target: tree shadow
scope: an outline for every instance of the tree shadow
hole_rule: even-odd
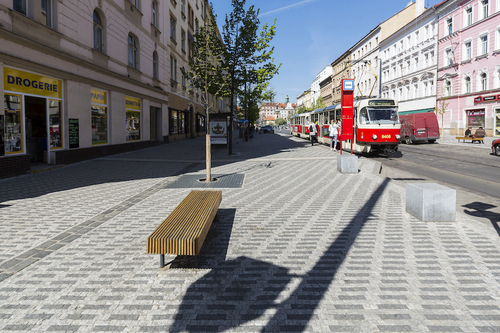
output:
[[[471,216],[489,219],[491,223],[495,229],[498,235],[500,236],[500,228],[498,224],[500,221],[500,214],[492,211],[487,211],[490,209],[496,208],[497,206],[485,203],[479,202],[474,202],[461,206],[472,210],[464,210],[465,213]]]
[[[310,270],[302,277],[290,273],[289,269],[270,263],[242,256],[235,259],[218,262],[209,273],[203,276],[189,287],[176,314],[174,324],[169,328],[169,332],[220,332],[234,328],[261,317],[268,309],[276,309],[275,314],[263,326],[261,331],[304,331],[313,316],[316,309],[334,280],[337,272],[345,260],[364,224],[371,218],[373,209],[391,179],[386,178],[366,203],[349,222],[336,239]],[[289,297],[283,300],[281,295],[295,276],[302,280]]]

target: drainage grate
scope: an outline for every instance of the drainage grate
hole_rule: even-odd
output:
[[[192,175],[184,175],[180,177],[175,181],[165,186],[166,190],[168,188],[241,188],[243,184],[244,178],[244,174],[230,174],[226,175],[216,174],[212,174],[212,178],[217,180],[211,182],[199,181],[202,179],[206,179],[206,174],[196,174]]]

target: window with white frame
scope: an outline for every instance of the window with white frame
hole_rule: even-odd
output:
[[[497,27],[497,29],[495,35],[496,35],[495,40],[495,50],[500,50],[500,27]]]
[[[413,98],[418,98],[418,83],[417,83],[415,84],[414,85]]]
[[[158,5],[157,1],[152,0],[152,22],[153,26],[157,27],[158,29]]]
[[[451,96],[451,81],[447,80],[445,80],[443,84],[443,93],[445,97],[450,96]]]
[[[410,85],[406,86],[405,93],[405,99],[410,99],[410,86],[408,86]]]
[[[431,65],[434,65],[435,63],[434,55],[434,51],[431,51],[430,53]]]
[[[424,56],[424,63],[425,67],[428,67],[429,65],[428,61],[429,59],[429,55],[427,52]]]
[[[174,41],[176,41],[176,19],[172,16],[170,16],[170,38]]]
[[[419,58],[417,57],[415,58],[414,59],[414,69],[412,70],[417,71],[419,70]]]
[[[428,92],[428,82],[424,82],[424,98],[426,95],[427,97],[429,93]]]
[[[429,26],[427,25],[425,26],[424,35],[424,40],[427,40],[429,37]]]
[[[415,45],[418,45],[419,41],[419,31],[416,31],[415,34]]]
[[[451,48],[447,48],[446,50],[445,48],[445,61],[444,59],[445,66],[451,66],[453,63],[453,53]]]
[[[488,17],[489,13],[489,0],[482,0],[481,3],[481,18],[483,19]]]
[[[432,79],[430,82],[430,95],[433,95],[434,93],[434,82]]]
[[[500,66],[497,66],[497,67],[495,71],[495,77],[494,75],[495,81],[495,88],[500,88]]]
[[[469,40],[464,43],[463,58],[463,60],[470,60],[472,57],[472,42],[473,41]]]
[[[483,34],[485,35],[480,36],[478,46],[478,55],[484,55],[488,53],[488,34]]]
[[[464,81],[463,93],[471,93],[471,80],[470,76],[465,76]]]
[[[473,21],[473,11],[472,7],[467,7],[465,11],[465,22],[466,26],[468,26],[472,25]]]
[[[407,75],[411,70],[411,63],[409,59],[406,63],[406,67],[405,71]]]
[[[445,35],[451,35],[453,31],[453,22],[452,18],[448,18],[446,21],[445,29]]]
[[[139,66],[138,59],[137,54],[138,56],[138,45],[137,38],[129,33],[128,38],[128,60],[129,66],[137,70]]]
[[[483,72],[483,73],[480,74],[480,86],[482,91],[488,90],[488,85],[487,74]]]
[[[413,45],[412,44],[412,42],[411,36],[410,34],[407,38],[407,46],[409,50]]]

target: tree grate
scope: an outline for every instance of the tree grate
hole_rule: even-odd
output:
[[[244,174],[229,174],[225,175],[219,174],[212,174],[212,179],[216,180],[211,182],[200,181],[206,179],[206,174],[194,174],[190,175],[183,175],[173,182],[165,186],[165,189],[176,188],[242,188],[244,179]]]

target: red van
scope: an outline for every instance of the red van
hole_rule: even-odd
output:
[[[436,114],[433,112],[426,112],[422,113],[399,114],[399,116],[401,123],[401,130],[400,132],[401,140],[409,144],[413,142],[419,142],[426,141],[429,143],[434,143],[440,136],[438,123]]]

